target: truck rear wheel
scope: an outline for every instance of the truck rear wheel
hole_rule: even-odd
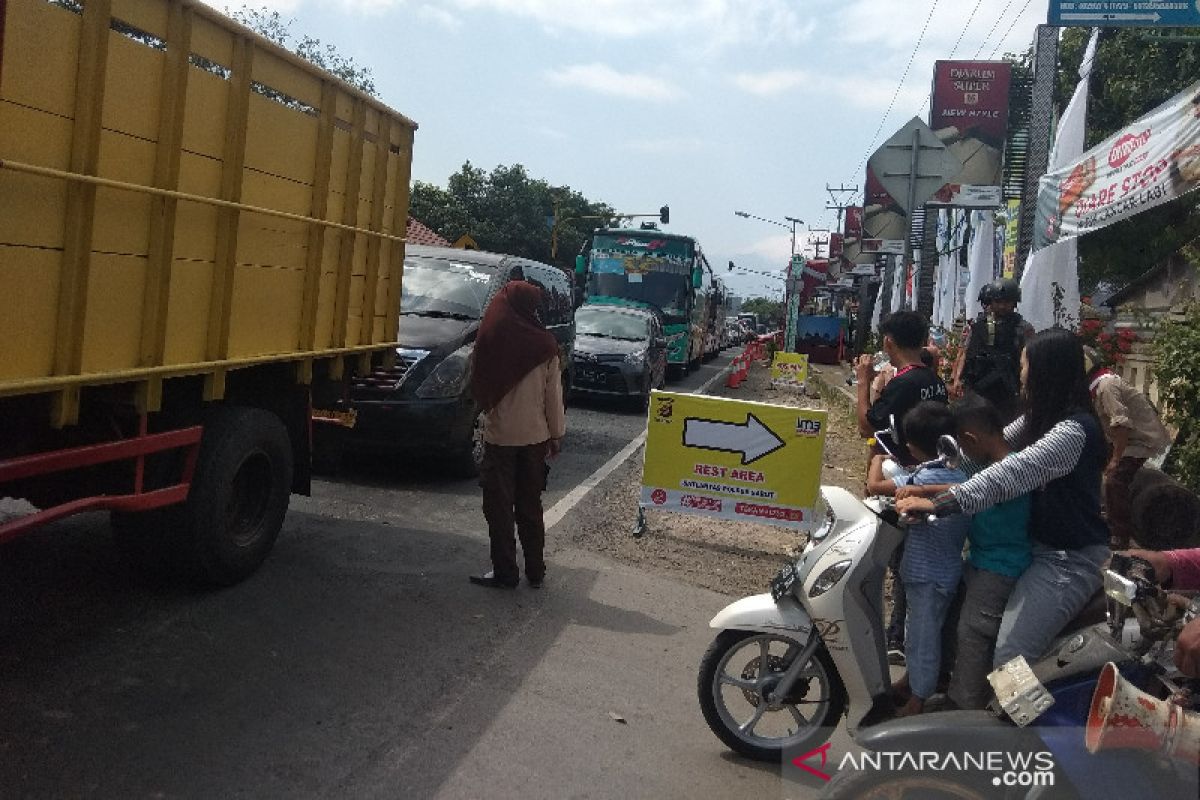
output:
[[[282,421],[274,414],[260,409],[235,407],[217,410],[206,425],[191,489],[183,510],[187,571],[202,582],[218,585],[233,585],[253,573],[271,551],[286,514],[292,485],[293,457],[288,433]]]

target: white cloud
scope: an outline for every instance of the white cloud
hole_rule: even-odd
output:
[[[550,82],[558,86],[580,88],[607,95],[637,99],[660,100],[675,100],[683,95],[682,89],[670,82],[644,73],[622,73],[605,64],[593,63],[571,66],[546,73]]]
[[[769,97],[793,91],[819,96],[823,100],[869,110],[885,110],[896,89],[897,76],[888,74],[873,76],[837,74],[833,75],[812,73],[804,70],[773,70],[761,73],[739,73],[732,78],[733,84],[747,93],[763,97]],[[894,113],[907,119],[915,108],[924,102],[928,94],[927,84],[909,80],[897,95]]]
[[[642,0],[590,0],[586,2],[571,2],[567,0],[448,0],[462,9],[487,9],[532,19],[554,32],[581,32],[591,36],[614,38],[647,38],[678,43],[692,42],[699,47],[720,46],[751,42],[761,43],[779,41],[795,43],[807,38],[815,28],[816,23],[787,0],[658,0],[650,4]]]
[[[534,126],[529,129],[531,132],[548,139],[557,140],[565,140],[571,138],[568,134],[558,129],[547,126]]]
[[[802,87],[813,80],[812,76],[808,72],[801,70],[775,70],[762,73],[740,73],[734,76],[733,81],[742,90],[755,95],[764,96],[776,95],[792,89]]]
[[[792,250],[792,241],[790,233],[782,232],[777,235],[770,235],[753,242],[749,248],[749,252],[761,257],[770,263],[785,265],[790,261]]]
[[[431,5],[423,5],[417,10],[420,16],[437,24],[448,30],[455,31],[462,27],[462,20],[449,11],[443,8]]]
[[[623,145],[626,149],[641,153],[663,155],[693,154],[705,148],[705,142],[699,138],[689,137],[667,137],[626,141]]]
[[[948,58],[957,41],[956,59],[972,59],[978,51],[980,58],[986,58],[998,44],[997,58],[1007,50],[1022,51],[1031,43],[1034,29],[1045,13],[1044,5],[1013,3],[1009,4],[985,3],[971,16],[976,4],[939,2],[930,18],[931,0],[888,0],[885,6],[877,0],[851,0],[842,7],[833,24],[834,35],[847,44],[888,48],[907,59],[929,18],[920,52],[936,54],[938,58]]]

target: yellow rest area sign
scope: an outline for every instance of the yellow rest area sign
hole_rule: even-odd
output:
[[[799,388],[803,386],[807,380],[808,366],[808,356],[805,354],[776,351],[771,366],[771,382],[776,385]]]
[[[809,531],[816,526],[813,510],[818,499],[827,423],[826,411],[741,401],[698,395],[655,391],[651,398],[640,506],[722,518],[744,520]]]

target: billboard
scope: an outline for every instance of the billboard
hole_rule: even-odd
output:
[[[848,239],[857,239],[862,237],[863,215],[864,207],[856,206],[852,206],[845,209],[844,235]]]
[[[1034,249],[1063,240],[1077,237],[1168,202],[1200,186],[1200,81],[1117,132],[1085,153],[1077,160],[1040,178],[1034,232]]]
[[[955,183],[976,186],[999,186],[1002,182],[1004,148],[1007,135],[1011,65],[1003,61],[935,61],[931,102],[930,125],[948,147],[965,165],[963,171],[953,179]]]
[[[827,256],[832,260],[839,260],[843,254],[844,246],[844,236],[839,233],[831,233],[828,242],[829,251]]]

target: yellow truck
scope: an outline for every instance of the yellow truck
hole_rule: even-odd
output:
[[[311,426],[327,421],[350,376],[388,367],[395,354],[415,122],[194,0],[0,0],[0,493],[10,513],[0,516],[0,544],[60,517],[83,511],[110,510],[117,543],[134,558],[185,570],[202,581],[228,585],[253,573],[274,545],[292,492],[309,492]]]

